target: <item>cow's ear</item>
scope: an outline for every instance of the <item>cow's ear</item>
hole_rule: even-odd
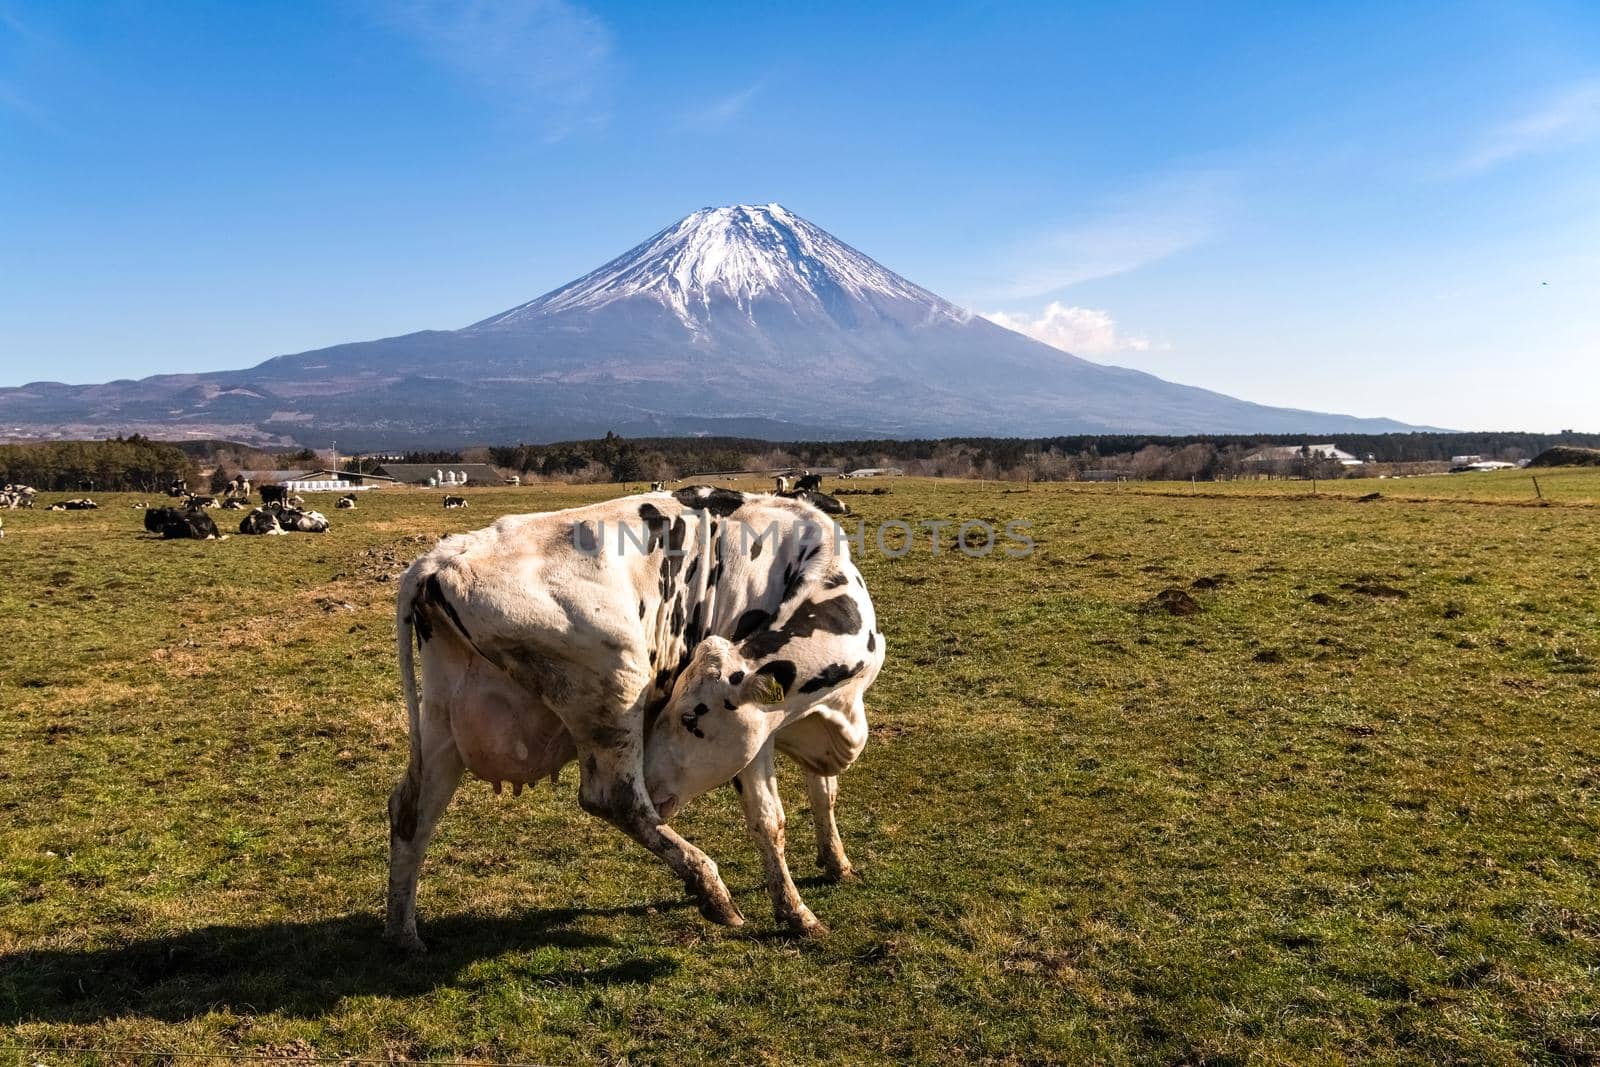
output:
[[[781,682],[769,673],[758,671],[747,678],[742,690],[746,701],[768,705],[782,704],[786,697],[785,689]]]

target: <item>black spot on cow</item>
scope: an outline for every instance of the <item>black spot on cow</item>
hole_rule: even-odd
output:
[[[675,636],[682,634],[684,629],[685,617],[681,596],[675,600],[670,623],[671,633]]]
[[[736,705],[731,700],[724,698],[724,706],[726,710],[736,710]]]
[[[690,585],[694,584],[695,578],[698,573],[700,564],[700,559],[697,555],[691,562],[685,576],[685,582]]]
[[[773,617],[772,613],[762,609],[756,608],[745,611],[739,618],[732,634],[732,641],[736,643],[742,642],[770,623]]]
[[[409,842],[415,837],[418,817],[417,809],[419,790],[418,781],[408,773],[391,796],[389,807],[392,835],[400,841]]]
[[[421,609],[418,603],[414,601],[412,613],[410,617],[417,635],[419,646],[432,638],[432,624],[425,611]]]
[[[639,617],[641,620],[645,617],[646,611],[646,602],[642,599],[640,599],[638,609]]]
[[[816,633],[849,634],[858,632],[863,627],[863,619],[853,597],[839,596],[827,600],[807,602],[800,607],[783,627],[762,632],[745,642],[743,652],[747,657],[759,659],[775,653],[792,640],[809,637]]]
[[[840,587],[848,583],[848,578],[843,572],[836,572],[827,576],[822,584],[823,589],[832,589]]]
[[[790,691],[794,683],[797,673],[796,665],[790,660],[774,660],[760,666],[755,673],[768,675],[778,682],[786,694]]]
[[[750,557],[753,561],[760,556],[763,549],[763,542],[759,537],[750,544]]]
[[[859,662],[852,667],[842,663],[830,664],[800,687],[800,693],[810,693],[833,688],[839,685],[860,673],[864,667],[864,663]]]
[[[745,672],[741,671],[735,671],[728,677],[728,682],[733,685],[738,685],[745,679]]]
[[[596,725],[591,731],[591,742],[598,747],[615,748],[620,748],[626,745],[631,736],[627,730],[608,723]]]
[[[706,511],[714,515],[725,517],[730,515],[745,504],[744,494],[732,490],[701,486],[689,486],[676,491],[672,494],[681,504],[688,508]]]
[[[703,604],[696,604],[689,618],[685,636],[687,643],[691,645],[697,645],[704,635],[702,623]]]
[[[672,680],[672,672],[668,669],[663,668],[657,672],[654,681],[654,687],[658,690],[664,691],[668,689]]]
[[[876,641],[875,633],[869,630],[867,638],[867,650],[871,652],[875,651]]]
[[[665,544],[671,521],[652,504],[647,503],[640,506],[639,514],[647,529],[646,548],[647,553],[653,553]]]
[[[572,543],[581,552],[587,555],[596,555],[599,550],[599,539],[595,529],[587,522],[581,521],[574,524],[572,530]]]
[[[700,703],[691,711],[686,711],[681,715],[680,720],[688,731],[697,737],[702,739],[706,736],[698,726],[699,719],[710,711],[705,703]]]
[[[442,609],[461,634],[470,641],[470,635],[456,610],[446,597],[438,578],[437,574],[430,574],[424,585],[423,596],[424,602],[430,605],[436,605]]]

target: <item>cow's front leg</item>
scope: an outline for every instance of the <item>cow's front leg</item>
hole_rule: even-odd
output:
[[[768,740],[752,762],[733,780],[741,801],[748,830],[761,852],[767,886],[778,922],[805,936],[821,936],[829,932],[803,902],[789,872],[785,858],[785,815],[777,789],[772,740]]]
[[[642,747],[636,736],[620,742],[592,743],[581,756],[580,805],[588,812],[613,824],[666,863],[680,877],[697,902],[701,915],[714,922],[734,928],[745,923],[718,871],[715,862],[665,824],[650,799],[644,781]]]
[[[816,833],[817,865],[828,879],[835,882],[856,879],[856,874],[845,852],[835,819],[835,806],[838,789],[837,775],[822,775],[806,770],[805,775],[807,792]]]
[[[417,932],[416,895],[419,870],[434,829],[462,779],[463,764],[447,725],[425,710],[420,725],[421,732],[407,769],[392,793],[388,805],[390,821],[390,861],[385,929],[385,937],[410,952],[426,950]]]

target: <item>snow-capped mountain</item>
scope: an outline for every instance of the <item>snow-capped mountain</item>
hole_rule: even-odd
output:
[[[424,332],[278,357],[248,370],[83,386],[42,383],[0,391],[0,430],[212,434],[365,447],[573,438],[614,430],[626,434],[714,432],[767,438],[1047,434],[1090,432],[1378,432],[1407,428],[1400,423],[1261,406],[1138,372],[1085,361],[981,319],[907,280],[780,205],[702,208],[575,282],[462,329]]]

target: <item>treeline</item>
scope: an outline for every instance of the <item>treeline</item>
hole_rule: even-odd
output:
[[[1555,444],[1600,446],[1600,434],[1466,433],[1412,433],[1328,435],[1074,435],[1044,438],[965,438],[774,443],[755,439],[723,437],[663,437],[624,439],[614,434],[594,440],[481,448],[460,453],[430,454],[428,461],[482,461],[521,475],[569,481],[633,481],[695,476],[728,471],[831,467],[842,469],[895,466],[912,475],[1059,480],[1118,475],[1141,479],[1214,480],[1250,476],[1324,477],[1355,476],[1397,467],[1444,466],[1455,456],[1470,454],[1510,462],[1529,459]],[[1361,468],[1344,468],[1335,462],[1295,459],[1265,464],[1245,460],[1267,446],[1297,446],[1330,443],[1370,464]]]
[[[175,478],[197,478],[198,465],[180,446],[135,435],[103,441],[56,442],[0,445],[0,482],[30,485],[44,491],[124,491],[157,492],[167,487]]]

